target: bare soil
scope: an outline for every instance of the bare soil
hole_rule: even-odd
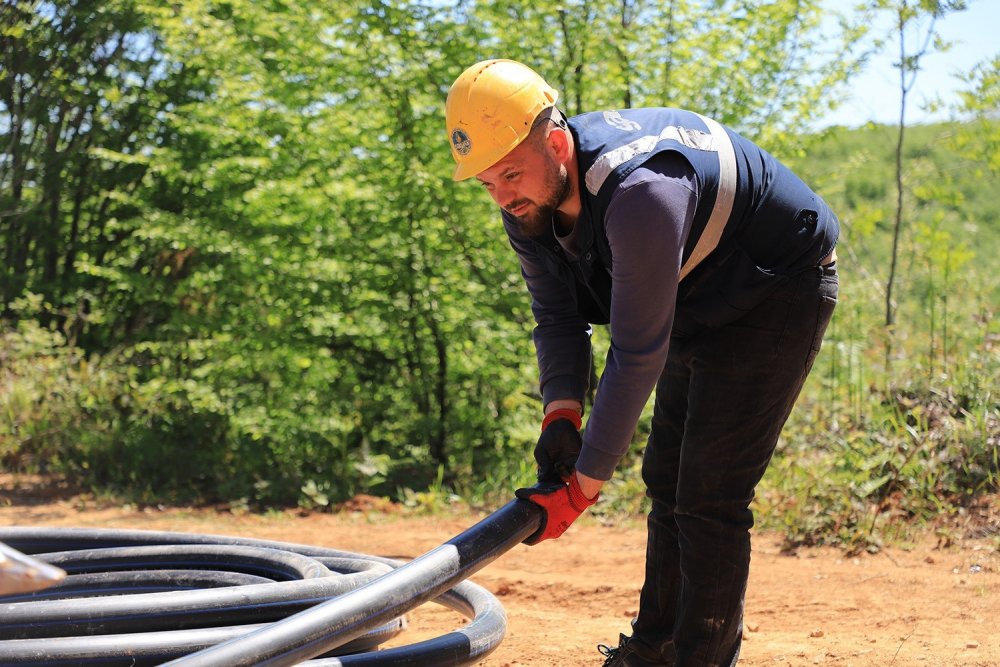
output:
[[[786,553],[777,535],[756,533],[746,607],[745,637],[740,664],[747,666],[849,665],[855,667],[1000,666],[1000,556],[994,525],[945,539],[928,534],[911,544],[886,548],[875,554],[850,556],[831,548],[812,548]],[[472,579],[498,596],[509,616],[508,634],[501,646],[480,664],[484,667],[601,665],[596,643],[616,644],[619,632],[627,632],[636,608],[643,567],[645,532],[641,520],[607,527],[585,517],[560,539],[532,547],[518,546],[475,575]],[[207,508],[141,508],[103,503],[40,479],[0,475],[0,525],[67,526],[169,530],[246,536],[325,546],[400,559],[411,559],[453,537],[479,520],[481,515],[414,516],[378,499],[360,498],[334,513],[274,512],[262,515]],[[464,623],[461,615],[437,605],[426,605],[409,613],[410,627],[392,644],[407,644],[447,632]]]

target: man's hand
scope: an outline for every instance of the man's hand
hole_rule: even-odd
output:
[[[559,538],[575,520],[590,506],[596,503],[599,497],[599,493],[592,498],[587,498],[581,490],[577,474],[571,474],[568,483],[559,482],[544,484],[540,483],[534,487],[517,489],[515,494],[518,498],[530,501],[543,508],[544,513],[541,528],[522,542],[528,545],[534,545],[544,540]]]
[[[537,476],[539,483],[544,484],[569,481],[582,447],[582,441],[579,431],[581,420],[579,412],[568,408],[561,408],[548,413],[543,420],[542,430],[533,453],[538,467]]]

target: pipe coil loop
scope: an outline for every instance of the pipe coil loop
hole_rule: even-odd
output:
[[[62,583],[42,591],[0,597],[0,665],[153,665],[171,661],[177,665],[280,665],[371,666],[468,665],[496,649],[506,632],[506,615],[496,598],[482,587],[463,580],[535,531],[541,516],[537,507],[525,501],[513,501],[454,539],[408,563],[327,548],[249,538],[156,531],[93,529],[0,528],[0,542],[69,573]],[[379,645],[399,634],[406,626],[404,613],[430,599],[455,610],[472,620],[453,632],[419,643],[378,651]]]

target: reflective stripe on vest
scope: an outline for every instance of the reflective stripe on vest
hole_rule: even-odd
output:
[[[646,135],[601,155],[585,173],[585,184],[591,195],[596,196],[606,180],[616,168],[636,157],[651,153],[662,140],[672,140],[692,149],[717,152],[720,163],[720,175],[716,197],[710,217],[690,256],[681,268],[679,276],[680,281],[716,248],[731,214],[736,192],[737,168],[734,148],[730,137],[723,127],[712,119],[696,114],[708,126],[709,132],[677,126],[667,126],[657,135]]]
[[[730,137],[723,127],[714,120],[697,114],[708,127],[713,138],[720,163],[720,175],[716,197],[710,217],[691,254],[680,269],[679,280],[683,280],[692,270],[716,248],[731,214],[736,192],[737,168],[734,148]]]

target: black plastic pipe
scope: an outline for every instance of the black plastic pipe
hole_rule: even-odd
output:
[[[153,665],[175,657],[175,665],[295,664],[311,657],[367,650],[397,633],[403,627],[402,614],[431,598],[473,619],[468,625],[440,637],[395,649],[311,660],[308,665],[398,667],[468,665],[493,651],[506,633],[506,617],[498,601],[487,590],[464,580],[537,530],[542,511],[530,502],[513,501],[462,534],[408,564],[326,548],[226,536],[146,531],[71,529],[0,528],[0,540],[42,560],[57,561],[70,572],[59,600],[52,600],[60,588],[27,596],[0,598],[0,634],[13,638],[0,642],[0,664],[45,665],[91,664],[110,665]],[[243,561],[235,567],[222,552],[214,562],[211,548],[182,556],[176,545],[220,545],[249,548],[233,559]],[[343,577],[324,575],[323,569],[355,578],[349,590],[328,588],[317,595],[311,588]],[[129,567],[128,561],[158,569],[149,572],[107,573],[106,568]],[[129,587],[119,576],[138,584],[139,595],[113,595]],[[187,615],[181,598],[199,598],[199,609]],[[320,565],[282,556],[274,558],[277,551],[314,558]],[[167,544],[165,565],[149,548]],[[223,627],[196,627],[208,620],[240,623]],[[245,604],[234,603],[233,591],[248,593]],[[175,577],[177,565],[197,568]],[[40,635],[29,627],[41,624],[51,630]],[[92,551],[105,553],[68,555],[51,552]],[[277,617],[285,619],[265,625],[254,621]],[[259,580],[296,579],[263,585]],[[125,548],[113,555],[105,550]],[[237,572],[214,572],[214,567]]]
[[[335,577],[321,562],[300,554],[258,547],[202,545],[165,545],[144,547],[116,547],[108,549],[70,551],[39,556],[43,560],[54,562],[71,574],[67,581],[74,584],[73,571],[91,572],[101,563],[147,567],[177,567],[187,563],[203,568],[212,566],[221,569],[232,563],[235,571],[258,575],[269,573],[282,579],[271,583],[201,590],[174,591],[39,602],[0,603],[0,639],[15,639],[195,628],[278,620],[355,588],[375,578],[381,571],[352,573]],[[302,578],[289,580],[297,565]],[[87,555],[94,556],[81,564],[78,559]]]
[[[488,564],[536,531],[541,519],[541,509],[529,502],[516,499],[453,539],[389,573],[355,590],[233,641],[224,643],[169,663],[175,667],[198,667],[258,665],[292,665],[335,648],[363,634],[368,629],[406,612],[435,597]]]

